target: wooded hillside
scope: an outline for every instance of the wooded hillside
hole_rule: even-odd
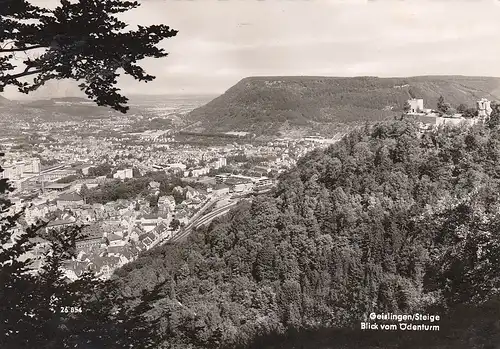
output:
[[[500,132],[480,125],[473,128],[445,128],[419,135],[415,124],[405,120],[381,124],[355,132],[325,151],[312,152],[300,161],[296,168],[283,176],[275,193],[238,207],[225,218],[198,232],[185,245],[163,246],[151,251],[117,272],[114,287],[125,296],[139,299],[144,290],[155,290],[162,296],[149,303],[148,318],[158,320],[150,337],[164,335],[163,348],[232,348],[251,344],[263,334],[283,336],[289,330],[343,329],[345,342],[337,347],[313,341],[303,347],[312,348],[386,348],[390,345],[375,334],[367,339],[356,334],[364,315],[373,312],[409,313],[427,311],[440,314],[444,318],[441,332],[424,336],[421,343],[403,335],[399,342],[414,348],[493,348],[485,345],[498,342],[500,332],[496,307],[480,308],[485,303],[498,301],[500,248]]]
[[[243,79],[220,96],[207,104],[191,112],[187,121],[192,123],[188,130],[202,132],[248,131],[258,134],[276,134],[293,130],[310,130],[329,133],[336,131],[341,131],[348,126],[382,120],[389,116],[401,113],[405,102],[410,98],[423,98],[426,108],[435,108],[440,95],[454,107],[463,104],[474,107],[477,100],[484,97],[494,101],[500,99],[500,79],[487,77],[443,76],[430,76],[398,78],[356,77],[349,78],[327,77],[251,77]]]

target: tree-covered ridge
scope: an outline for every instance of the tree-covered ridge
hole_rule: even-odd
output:
[[[118,272],[115,282],[126,296],[138,296],[142,289],[153,290],[154,286],[161,283],[164,297],[155,304],[152,316],[160,319],[159,332],[168,335],[165,348],[220,348],[223,342],[231,347],[252,342],[257,336],[268,333],[284,333],[288,329],[342,328],[357,327],[368,312],[407,312],[432,308],[444,310],[461,303],[478,304],[497,298],[500,284],[498,269],[500,252],[499,225],[500,136],[497,130],[479,126],[472,128],[443,128],[422,134],[411,121],[398,121],[378,125],[354,132],[325,151],[312,152],[300,161],[295,169],[282,176],[279,186],[272,196],[258,198],[237,208],[227,217],[196,233],[186,245],[166,246],[153,250]]]
[[[265,134],[277,134],[291,129],[308,130],[331,136],[336,131],[345,131],[348,126],[353,126],[367,121],[374,122],[380,121],[399,113],[404,109],[405,102],[412,98],[423,98],[425,108],[435,108],[440,96],[456,108],[461,104],[475,108],[475,104],[479,96],[494,100],[498,99],[498,89],[500,82],[498,78],[457,76],[427,76],[400,78],[356,77],[268,76],[244,78],[220,96],[203,106],[189,113],[187,120],[194,123],[189,127],[191,131],[202,132],[248,131],[258,135]]]

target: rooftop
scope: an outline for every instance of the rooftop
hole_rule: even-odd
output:
[[[158,219],[158,215],[154,214],[145,214],[139,217],[139,219],[153,220]]]
[[[83,235],[87,235],[89,239],[90,238],[94,237],[98,238],[102,237],[103,233],[101,226],[97,224],[92,224],[94,225],[87,225],[82,228],[81,232]]]
[[[83,199],[82,197],[75,193],[70,193],[68,194],[64,194],[58,197],[57,200],[60,201],[82,201]]]
[[[152,241],[156,240],[156,238],[155,234],[151,231],[147,233],[142,235],[139,237],[139,241],[141,241],[141,242],[148,238]]]
[[[47,184],[43,187],[46,189],[64,189],[68,188],[73,184],[69,183],[49,183],[51,184]]]
[[[110,241],[113,241],[122,240],[122,237],[113,233],[111,233],[107,235],[107,239]]]
[[[51,227],[64,225],[73,224],[76,222],[72,220],[55,220],[48,223],[47,227]]]

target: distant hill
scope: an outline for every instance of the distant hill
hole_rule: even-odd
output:
[[[43,107],[54,106],[55,104],[55,102],[53,100],[49,99],[45,100],[40,100],[28,101],[21,103],[25,106],[28,107]]]
[[[51,100],[55,102],[59,102],[78,103],[94,103],[94,102],[86,98],[76,97],[60,97],[56,98],[52,98]]]
[[[181,124],[185,114],[193,109],[210,101],[215,96],[210,97],[206,96],[177,96],[165,95],[163,96],[132,96],[131,101],[127,103],[130,108],[126,116],[119,112],[107,107],[98,106],[95,102],[87,98],[73,97],[62,97],[47,99],[10,101],[6,99],[7,103],[2,103],[3,99],[0,99],[0,107],[3,111],[0,116],[13,117],[17,120],[22,120],[26,121],[35,120],[47,121],[51,122],[58,121],[73,121],[78,122],[84,120],[114,118],[121,118],[139,114],[148,119],[168,119],[168,121],[151,120],[150,125],[146,120],[140,127],[157,126],[165,127],[173,122],[176,125]]]
[[[11,104],[12,102],[12,101],[4,97],[0,96],[0,105],[2,105]]]
[[[406,100],[412,97],[423,98],[425,107],[435,108],[438,99],[441,95],[454,106],[464,103],[472,107],[478,99],[485,97],[494,100],[500,99],[500,78],[455,76],[426,76],[403,78],[350,77],[302,77],[250,77],[243,79],[224,93],[207,104],[192,111],[185,120],[191,124],[186,130],[197,132],[249,131],[259,134],[274,134],[298,129],[330,132],[332,130],[367,121],[377,121],[400,113]]]
[[[58,98],[30,101],[24,101],[22,104],[22,108],[27,110],[29,116],[35,116],[48,121],[78,121],[87,119],[108,117],[114,115],[118,115],[118,113],[109,108],[97,106],[94,102],[85,98],[75,97],[62,97]]]
[[[23,104],[27,106],[33,107],[37,107],[41,106],[42,107],[58,105],[86,104],[91,105],[96,108],[98,106],[92,101],[88,99],[79,97],[56,97],[58,98],[45,99],[29,101],[25,101]]]

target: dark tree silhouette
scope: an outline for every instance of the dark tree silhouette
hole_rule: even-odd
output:
[[[466,104],[462,103],[457,107],[457,112],[462,114],[466,112],[468,108],[468,106]]]
[[[409,112],[411,108],[411,107],[408,101],[406,101],[403,107],[404,114],[405,113],[409,113]]]
[[[500,104],[498,103],[492,103],[491,108],[492,108],[492,112],[490,116],[487,121],[487,124],[489,128],[493,129],[497,129],[500,125]]]
[[[170,226],[173,230],[177,230],[180,226],[180,221],[177,219],[173,219],[170,224]]]
[[[469,118],[477,117],[478,113],[476,108],[467,108],[466,110],[462,112],[463,116]]]
[[[444,97],[442,96],[440,96],[437,103],[437,110],[442,113],[444,114],[448,113],[447,112],[450,108],[451,107],[449,103],[446,103]]]
[[[126,106],[128,99],[120,94],[120,89],[116,87],[118,76],[123,72],[140,81],[152,81],[155,77],[148,74],[138,65],[138,61],[150,57],[158,58],[167,56],[166,52],[157,45],[164,39],[175,36],[178,32],[165,25],[140,26],[135,30],[125,30],[127,25],[118,19],[117,15],[140,6],[138,2],[115,0],[80,0],[74,4],[64,0],[54,10],[36,6],[25,0],[0,0],[0,94],[9,86],[17,87],[20,92],[28,94],[51,80],[71,79],[78,81],[81,90],[98,105],[107,106],[124,113],[130,108]],[[23,259],[32,252],[47,222],[41,222],[30,227],[21,226],[23,210],[13,210],[13,205],[7,195],[12,189],[7,179],[0,180],[0,347],[8,349],[15,348],[61,348],[74,347],[75,341],[81,343],[73,331],[76,327],[74,321],[81,324],[88,312],[83,301],[100,285],[91,272],[80,281],[67,283],[60,267],[62,261],[72,256],[75,240],[80,234],[79,229],[62,231],[45,237],[48,242],[47,252],[39,255],[43,267],[34,273],[31,269],[34,258]],[[65,307],[84,308],[82,317],[62,311]],[[100,319],[105,319],[110,315],[104,311]],[[127,343],[114,346],[129,347]],[[30,83],[25,78],[33,78]]]
[[[52,10],[34,5],[25,0],[0,0],[0,93],[9,85],[17,86],[20,92],[30,93],[51,80],[72,79],[80,82],[79,87],[87,96],[101,106],[109,106],[124,113],[128,110],[126,97],[120,94],[120,89],[116,87],[118,77],[123,72],[137,80],[147,82],[152,81],[155,77],[145,72],[137,62],[147,57],[160,58],[169,54],[157,46],[162,40],[176,35],[177,31],[165,25],[139,26],[137,30],[125,30],[128,24],[118,19],[116,15],[138,7],[139,3],[135,1],[107,0],[80,0],[75,3],[63,0],[58,7]],[[32,82],[25,82],[26,77],[34,78]],[[21,64],[19,54],[24,56]]]

